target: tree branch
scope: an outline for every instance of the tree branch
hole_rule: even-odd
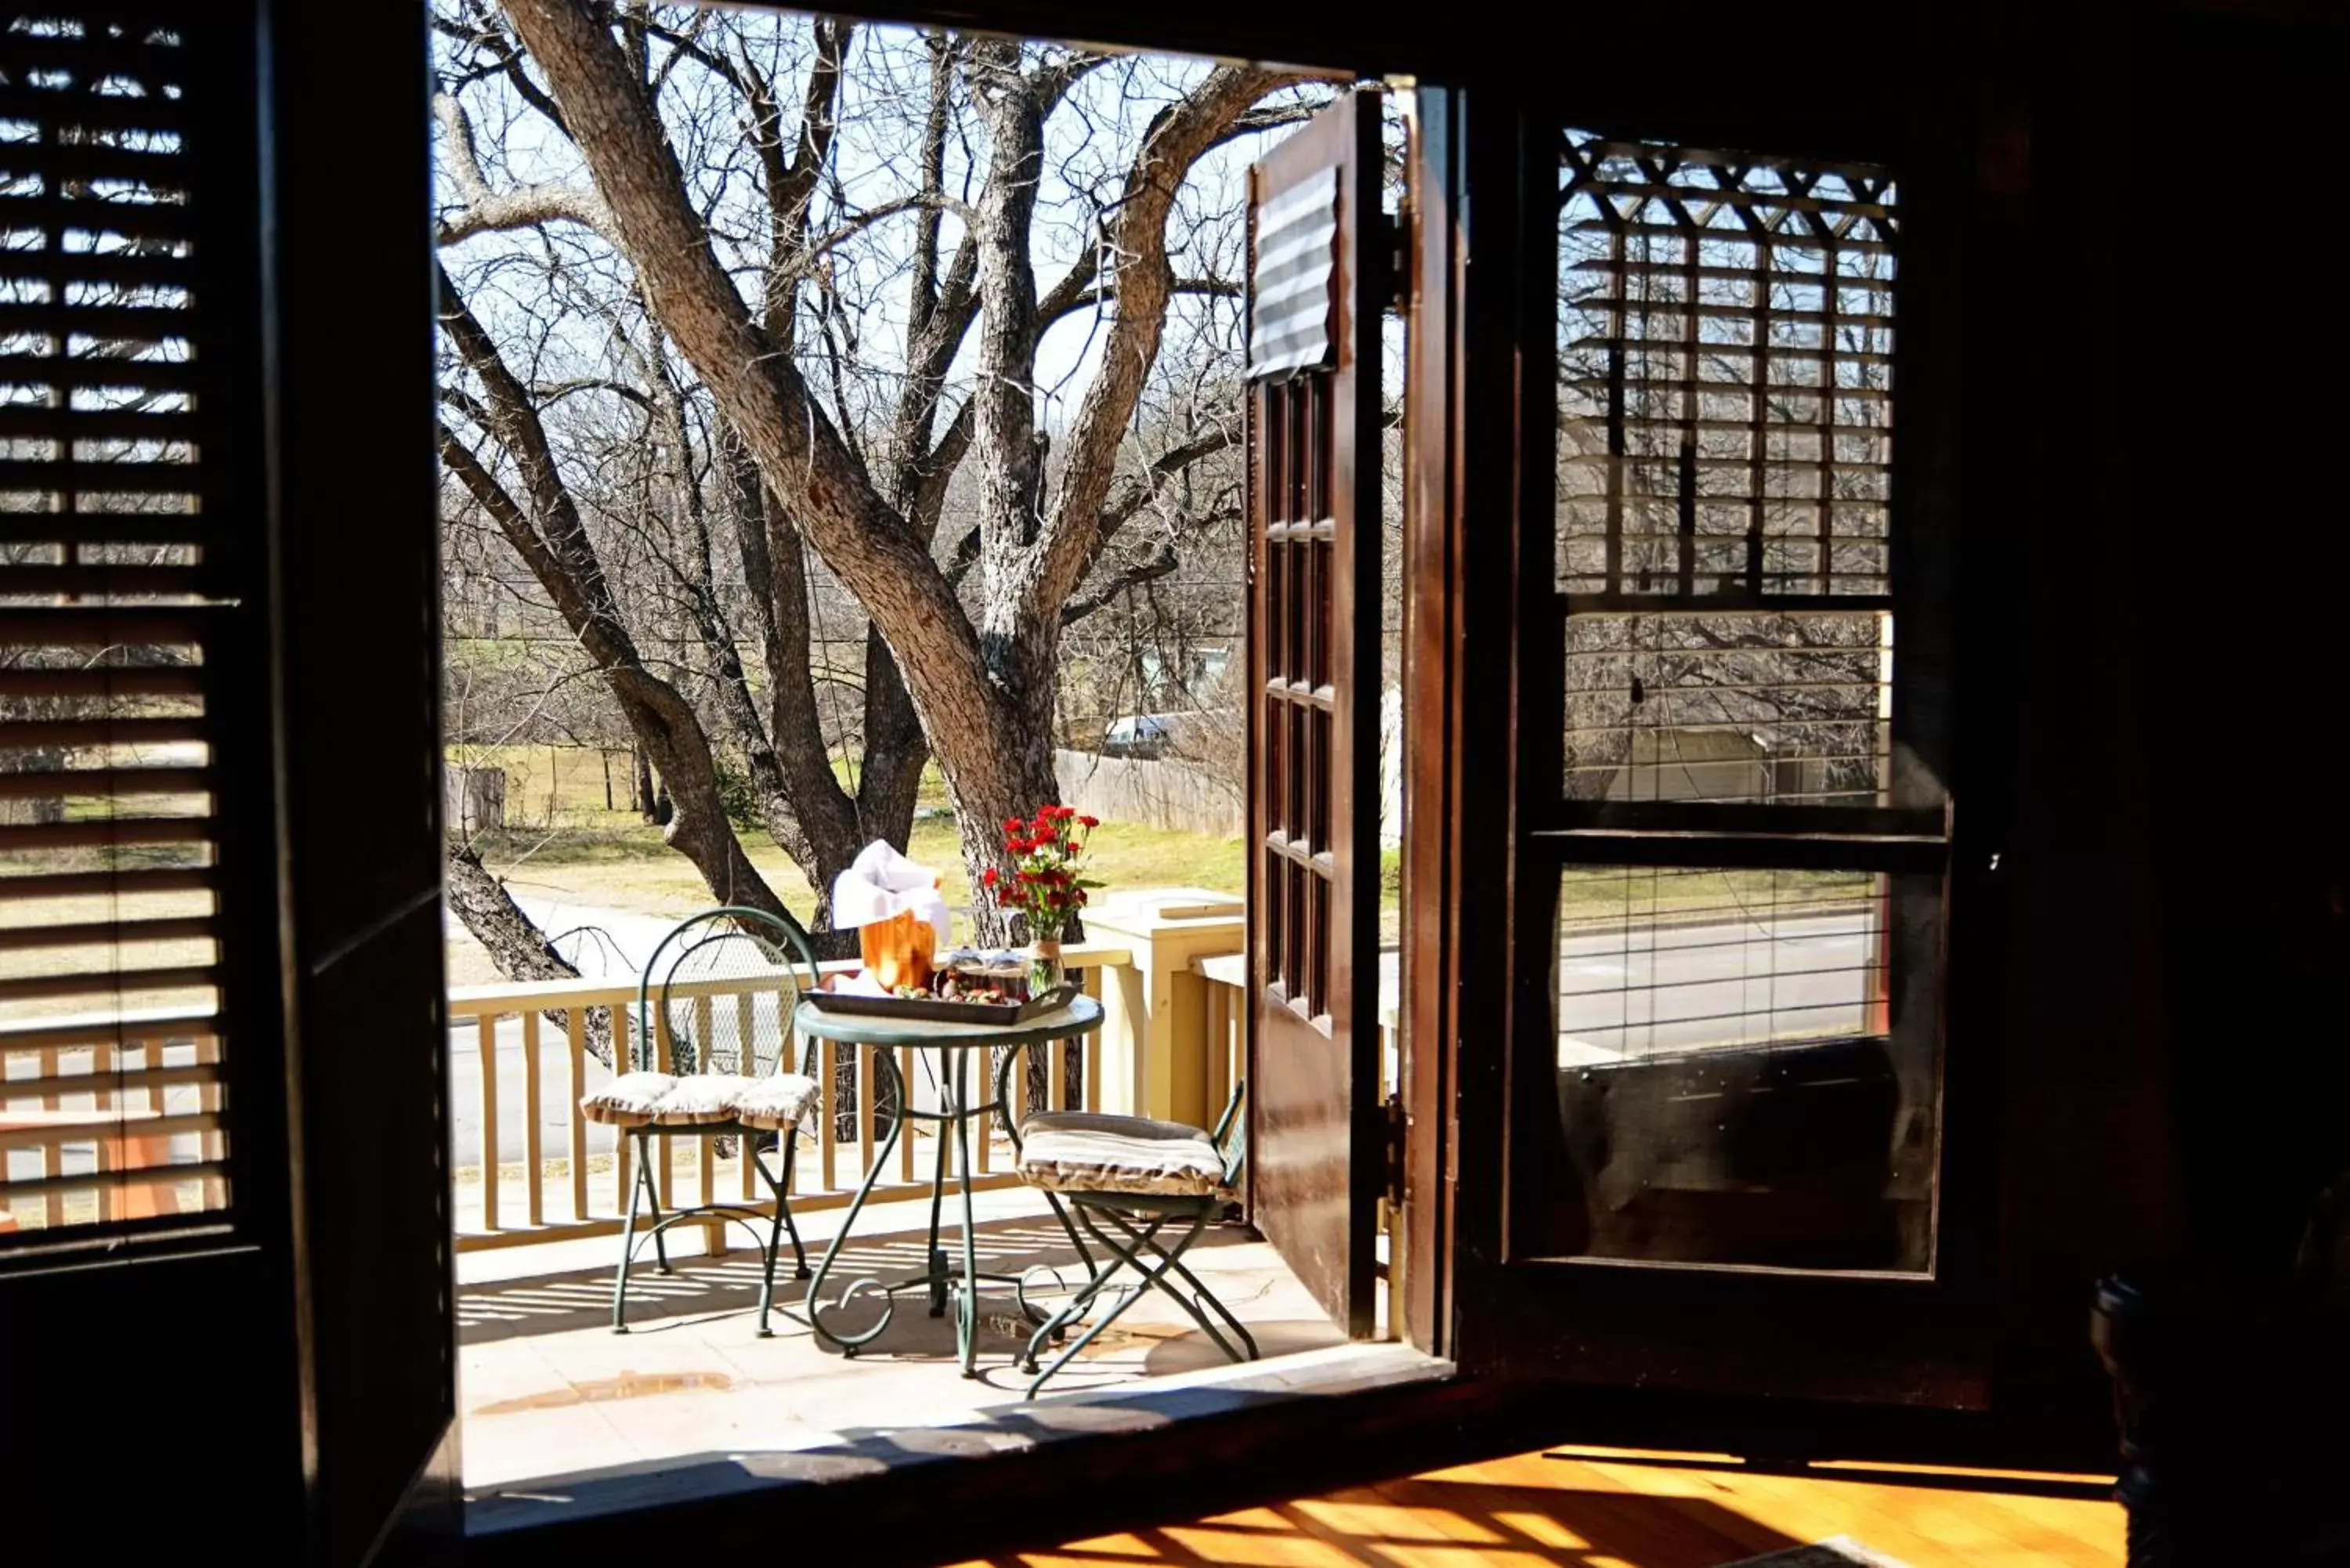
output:
[[[444,246],[482,233],[535,226],[555,222],[572,222],[608,236],[609,216],[596,192],[554,183],[528,184],[505,192],[492,192],[483,175],[469,116],[452,94],[440,93],[434,96],[432,109],[446,135],[443,168],[464,202],[463,210],[436,224],[436,240]]]
[[[506,0],[518,32],[556,91],[613,219],[613,227],[672,340],[694,367],[778,497],[787,503],[807,537],[879,626],[901,664],[927,670],[917,701],[932,738],[970,731],[970,722],[951,710],[986,712],[997,704],[977,634],[929,553],[928,541],[875,490],[803,381],[785,345],[770,339],[743,306],[685,192],[682,174],[659,119],[639,91],[599,11],[578,0]],[[978,765],[981,739],[973,732],[964,755],[948,761]]]
[[[1102,507],[1096,528],[1096,551],[1108,543],[1127,522],[1159,492],[1165,483],[1207,457],[1233,446],[1237,438],[1226,426],[1212,426],[1191,441],[1168,451],[1149,464],[1140,480],[1128,479],[1121,483]]]
[[[1049,309],[1040,306],[1039,326],[1041,330],[1076,312],[1115,297],[1114,293],[1093,287],[1083,287],[1064,296],[1056,290]],[[1242,284],[1214,278],[1175,279],[1169,286],[1170,295],[1187,295],[1237,298],[1244,297],[1245,290]]]
[[[972,94],[982,107],[990,136],[990,164],[972,231],[978,238],[981,319],[975,392],[975,435],[984,459],[981,473],[981,557],[992,577],[1008,569],[1043,526],[1035,504],[1041,479],[1035,425],[1036,293],[1032,257],[1032,230],[1044,161],[1044,128],[1039,89],[1021,70],[1021,48],[1012,40],[991,38],[974,44],[969,71]]]
[[[1066,628],[1111,604],[1129,589],[1172,575],[1181,565],[1172,541],[1162,541],[1150,556],[1124,569],[1106,584],[1071,600],[1061,609],[1060,623]]]
[[[1160,112],[1138,151],[1107,243],[1118,266],[1110,281],[1118,310],[1104,344],[1100,369],[1072,424],[1056,511],[1024,587],[1036,614],[1070,599],[1097,546],[1098,522],[1111,489],[1119,444],[1159,349],[1173,277],[1167,253],[1166,224],[1178,191],[1194,163],[1235,120],[1270,92],[1308,78],[1304,74],[1253,67],[1220,67],[1184,99]]]
[[[1251,135],[1307,121],[1327,105],[1326,100],[1289,105],[1260,107],[1237,117],[1226,130],[1211,142],[1211,146],[1221,146]]]
[[[577,967],[560,955],[513,898],[503,883],[487,871],[471,845],[447,850],[444,880],[446,902],[508,981],[525,982],[579,978]],[[582,1034],[587,1051],[608,1068],[614,1065],[609,1007],[584,1009]],[[570,1022],[564,1009],[548,1010],[545,1016],[559,1029],[567,1029]]]
[[[639,743],[668,783],[675,807],[664,837],[693,862],[715,898],[775,911],[784,906],[748,858],[725,817],[717,787],[715,764],[700,718],[675,687],[648,668],[619,617],[606,574],[553,456],[538,410],[443,270],[437,278],[442,324],[462,361],[484,389],[478,405],[484,430],[509,454],[524,482],[525,499],[515,497],[444,424],[438,432],[443,462],[481,504],[544,588],[585,651],[595,660]]]
[[[555,100],[526,75],[522,53],[484,18],[477,30],[470,31],[436,15],[433,19],[434,28],[447,36],[483,49],[489,55],[491,64],[507,77],[517,95],[567,137],[569,130]]]

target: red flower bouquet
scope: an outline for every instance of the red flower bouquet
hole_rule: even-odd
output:
[[[1003,854],[1009,868],[988,867],[982,878],[999,908],[1024,916],[1032,940],[1056,960],[1058,944],[1071,919],[1087,905],[1088,891],[1102,885],[1082,877],[1087,839],[1099,820],[1062,805],[1049,805],[1040,808],[1032,820],[1008,819],[1003,823]]]

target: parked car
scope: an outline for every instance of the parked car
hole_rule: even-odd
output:
[[[1104,756],[1142,759],[1159,758],[1173,740],[1173,729],[1170,720],[1159,715],[1131,715],[1116,719],[1107,729],[1100,750]]]

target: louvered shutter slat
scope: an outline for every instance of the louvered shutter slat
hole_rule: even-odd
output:
[[[161,360],[133,361],[117,358],[59,359],[11,352],[0,355],[0,389],[32,387],[68,392],[88,389],[111,389],[128,392],[192,392],[199,387],[202,379],[194,365]]]
[[[210,917],[181,917],[51,925],[0,927],[0,951],[41,948],[68,947],[116,941],[153,941],[212,936]]]

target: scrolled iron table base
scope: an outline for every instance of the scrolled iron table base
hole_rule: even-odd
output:
[[[914,1021],[898,1024],[868,1015],[827,1013],[803,1003],[795,1020],[801,1030],[820,1039],[873,1045],[897,1108],[879,1147],[814,1274],[806,1299],[809,1323],[816,1335],[851,1358],[889,1331],[899,1296],[920,1290],[932,1318],[954,1311],[958,1358],[963,1376],[976,1377],[979,1293],[987,1284],[1009,1286],[1024,1319],[1041,1333],[1055,1315],[1030,1301],[1032,1267],[1018,1273],[983,1272],[978,1268],[970,1130],[974,1122],[1006,1109],[1008,1073],[1029,1045],[1054,1043],[1092,1032],[1102,1021],[1100,1003],[1080,995],[1064,1010],[1014,1028],[960,1027]],[[823,1300],[837,1261],[873,1189],[913,1122],[940,1126],[923,1272],[889,1282],[870,1275],[849,1281],[829,1304]],[[916,1108],[891,1046],[934,1050],[941,1104],[935,1110]],[[940,1241],[950,1173],[949,1125],[962,1205],[960,1259],[951,1258]],[[970,1100],[970,1055],[989,1046],[1001,1050],[990,1099],[975,1104]],[[879,1300],[880,1316],[868,1327],[843,1331],[827,1323],[860,1300]],[[1052,1200],[1052,1210],[1077,1251],[1087,1276],[1094,1272],[1092,1255],[1065,1209]]]

